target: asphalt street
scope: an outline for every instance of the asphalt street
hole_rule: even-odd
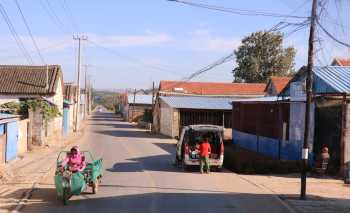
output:
[[[81,150],[91,150],[95,158],[102,157],[104,165],[104,174],[98,194],[92,194],[90,189],[81,195],[72,197],[67,206],[63,206],[61,202],[57,200],[53,179],[53,174],[43,181],[22,210],[23,212],[34,213],[47,212],[51,213],[60,212],[117,212],[154,213],[158,212],[177,213],[209,212],[224,213],[255,213],[273,213],[288,212],[287,208],[271,194],[266,192],[257,186],[242,179],[236,174],[226,171],[202,175],[195,169],[189,172],[184,172],[172,165],[175,151],[175,140],[153,135],[143,130],[136,128],[130,124],[122,121],[119,117],[111,113],[99,112],[90,118],[84,135],[81,139]]]

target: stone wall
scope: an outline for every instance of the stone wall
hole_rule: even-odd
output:
[[[30,123],[29,123],[31,134],[31,145],[38,146],[45,146],[45,137],[44,127],[44,122],[42,114],[40,109],[36,109],[35,111],[31,109],[29,109],[29,117]]]
[[[19,155],[23,154],[28,151],[28,146],[30,141],[28,139],[30,134],[29,131],[29,119],[26,119],[18,121],[18,153]]]
[[[167,136],[173,137],[173,115],[173,109],[169,107],[169,106],[162,102],[161,101],[160,114],[160,133]]]
[[[52,120],[48,121],[46,125],[45,126],[45,137],[49,145],[59,145],[61,144],[62,136],[62,129],[63,121],[62,116],[58,116],[60,117],[53,118]]]
[[[56,90],[55,95],[50,97],[46,97],[47,99],[58,107],[61,116],[54,118],[47,122],[44,121],[42,114],[40,109],[33,110],[29,110],[29,115],[31,135],[31,140],[32,140],[31,144],[38,146],[53,145],[60,145],[62,137],[63,119],[62,114],[63,116],[63,96],[62,81],[61,77],[58,81]]]
[[[174,138],[175,136],[179,136],[179,126],[180,112],[176,109],[174,109],[170,107],[166,104],[162,102],[161,101],[160,114],[160,133],[167,136]]]
[[[128,121],[131,122],[137,122],[143,116],[146,109],[151,110],[152,108],[151,106],[139,105],[129,105],[128,110]]]

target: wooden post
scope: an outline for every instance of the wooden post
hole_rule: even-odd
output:
[[[315,33],[317,14],[317,6],[318,0],[313,0],[312,5],[311,21],[310,30],[309,40],[308,57],[307,73],[306,82],[306,100],[305,119],[304,140],[302,152],[302,157],[301,161],[302,165],[301,178],[301,186],[300,199],[305,200],[306,198],[306,171],[308,164],[308,151],[309,151],[308,147],[310,124],[310,116],[312,100],[312,93],[313,95],[312,86],[312,73],[314,65],[314,51]]]
[[[341,136],[341,140],[340,151],[341,155],[340,164],[340,175],[343,176],[345,175],[346,169],[346,165],[347,161],[346,157],[345,157],[347,153],[346,154],[347,149],[346,144],[345,145],[346,141],[347,125],[347,98],[346,94],[343,94],[342,105],[342,117]]]

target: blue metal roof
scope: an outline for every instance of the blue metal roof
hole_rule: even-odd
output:
[[[350,67],[338,66],[327,66],[325,67],[315,67],[313,71],[314,71],[315,76],[314,83],[314,87],[315,93],[350,93]]]
[[[0,120],[7,119],[11,119],[19,117],[17,115],[2,113],[0,113]]]
[[[161,96],[160,99],[162,100],[168,105],[173,108],[184,109],[196,109],[217,110],[229,110],[233,109],[231,104],[233,99],[231,98],[219,98],[209,97],[189,96]]]
[[[350,94],[350,66],[329,66],[319,67],[315,66],[313,70],[313,94],[330,93],[337,93],[341,94],[343,93]],[[306,78],[306,73],[305,68],[299,71],[293,78],[286,88],[280,93],[280,96],[290,96],[291,82],[304,82]]]
[[[135,104],[143,104],[152,105],[152,95],[142,95],[136,94],[135,97]],[[129,104],[133,104],[134,102],[134,96],[133,94],[129,94],[128,97],[128,102]]]

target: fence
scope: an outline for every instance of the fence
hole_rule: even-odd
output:
[[[301,159],[301,153],[303,141],[295,141],[287,140],[285,141],[257,135],[242,132],[237,130],[233,130],[233,143],[238,146],[245,149],[256,152],[263,155],[271,157],[278,160],[295,161]],[[312,162],[312,153],[308,153],[310,154],[310,159]]]

